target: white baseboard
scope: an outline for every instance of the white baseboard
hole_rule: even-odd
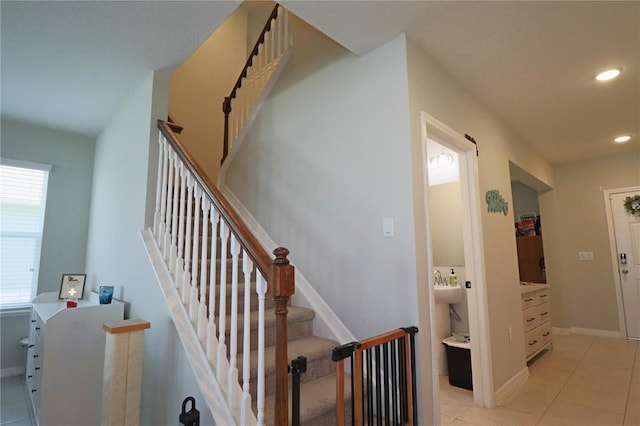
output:
[[[494,396],[495,398],[496,405],[501,406],[503,405],[511,399],[523,385],[527,379],[529,375],[528,367],[525,367],[521,370],[515,375],[496,391]]]
[[[556,327],[552,327],[553,334],[560,335],[570,335],[574,334],[583,335],[587,335],[600,337],[617,338],[624,338],[623,334],[618,331],[605,330],[585,328],[576,327],[564,328]]]
[[[0,376],[4,378],[4,377],[17,376],[23,375],[24,371],[24,367],[22,366],[17,366],[13,367],[9,367],[3,368],[0,371]]]

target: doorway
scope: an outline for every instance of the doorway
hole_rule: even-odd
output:
[[[630,339],[640,340],[640,214],[631,214],[630,209],[640,208],[640,192],[640,187],[631,187],[604,191],[611,252],[611,256],[618,308],[620,329],[624,336]]]
[[[435,332],[435,315],[434,266],[433,245],[435,237],[431,231],[431,217],[429,213],[429,175],[428,170],[430,155],[427,144],[428,140],[436,142],[446,149],[456,154],[458,162],[460,206],[460,225],[463,241],[464,282],[458,284],[465,286],[471,349],[470,351],[474,404],[481,407],[494,407],[494,402],[488,311],[485,278],[482,233],[480,218],[481,206],[477,170],[477,157],[475,145],[436,119],[423,112],[421,116],[421,141],[423,160],[423,187],[426,204],[427,255],[426,264],[429,272],[428,276],[430,307],[432,325],[431,330],[432,353],[435,360],[443,342]],[[434,413],[439,413],[439,372],[438,363],[434,361],[432,367],[434,402]],[[431,153],[431,157],[442,153]]]

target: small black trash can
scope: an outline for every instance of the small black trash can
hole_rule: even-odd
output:
[[[453,336],[442,340],[445,347],[448,367],[449,379],[449,383],[454,386],[470,390],[473,390],[472,378],[471,359],[470,354],[472,345],[468,342],[460,342]]]

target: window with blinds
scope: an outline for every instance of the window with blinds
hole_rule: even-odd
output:
[[[0,168],[0,309],[9,309],[29,306],[36,294],[48,179],[51,167],[47,165],[5,159],[1,159]]]

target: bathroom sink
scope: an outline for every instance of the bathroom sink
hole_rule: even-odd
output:
[[[435,303],[450,304],[461,303],[463,296],[463,292],[462,287],[458,286],[434,286]]]

